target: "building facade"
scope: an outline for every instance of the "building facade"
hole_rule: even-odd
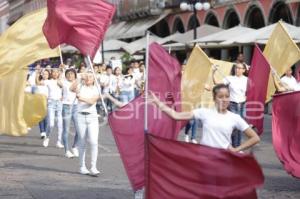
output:
[[[183,33],[191,29],[195,26],[200,26],[204,24],[208,24],[227,29],[240,24],[249,27],[257,29],[276,22],[281,19],[291,24],[300,26],[300,0],[214,0],[210,1],[212,8],[207,11],[198,11],[196,20],[192,12],[182,12],[179,8],[180,3],[184,1],[180,0],[107,0],[110,2],[117,5],[117,10],[116,21],[129,21],[159,15],[166,10],[170,10],[169,15],[153,26],[151,30],[159,36],[166,36],[178,31]],[[32,11],[46,6],[46,0],[0,0],[0,30],[1,32],[19,18],[25,14]]]

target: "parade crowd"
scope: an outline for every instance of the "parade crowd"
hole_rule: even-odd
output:
[[[143,92],[145,81],[145,67],[143,62],[133,61],[125,68],[113,64],[114,58],[107,64],[93,65],[93,69],[96,75],[96,83],[92,70],[82,62],[79,67],[76,67],[70,62],[52,68],[51,64],[44,66],[39,62],[35,64],[34,68],[28,75],[27,86],[24,92],[37,93],[43,95],[47,98],[47,115],[39,124],[40,129],[41,145],[44,147],[48,147],[50,139],[54,139],[55,124],[57,124],[57,135],[56,148],[64,148],[65,157],[70,158],[79,157],[80,168],[79,171],[82,174],[98,175],[100,173],[97,167],[99,124],[99,118],[105,119],[105,106],[109,113],[116,108],[128,103]],[[191,121],[185,126],[185,141],[196,144],[200,142],[200,144],[218,148],[228,149],[232,151],[239,152],[252,146],[259,142],[259,138],[252,129],[245,121],[245,108],[247,85],[247,73],[250,67],[245,63],[243,54],[239,53],[236,62],[233,66],[230,76],[224,77],[223,82],[217,82],[215,78],[215,74],[219,68],[214,68],[212,78],[216,86],[213,88],[205,88],[212,91],[216,107],[213,109],[200,108],[188,113],[175,113],[161,102],[154,94],[150,95],[152,102],[174,119],[179,120],[187,120]],[[290,68],[284,76],[278,79],[275,72],[272,72],[274,81],[278,92],[295,91],[300,90],[300,84],[293,76]],[[91,158],[90,169],[88,169],[85,160],[86,145],[90,145],[91,151]],[[198,126],[202,126],[202,135],[200,141],[195,138]],[[69,133],[74,133],[74,139],[71,145],[69,143]],[[249,139],[243,143],[243,132]],[[217,126],[213,124],[217,117],[219,122]],[[190,128],[192,132],[191,138],[189,135]]]

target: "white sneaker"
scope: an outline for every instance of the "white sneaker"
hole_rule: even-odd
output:
[[[43,141],[43,145],[44,147],[48,147],[49,143],[49,138],[47,137],[45,137]]]
[[[86,175],[90,174],[89,170],[85,167],[80,167],[80,171],[79,169],[80,174]]]
[[[90,173],[91,175],[95,175],[95,176],[101,173],[100,172],[100,171],[97,170],[97,168],[92,168],[90,169]]]
[[[42,140],[43,139],[46,137],[46,132],[42,132],[40,135]]]
[[[72,152],[74,156],[75,157],[79,157],[79,152],[77,148],[75,146],[73,149],[72,147]]]
[[[69,151],[68,150],[65,154],[65,157],[69,158],[73,158],[74,157],[73,153],[72,153]]]
[[[144,189],[139,189],[141,190],[137,190],[134,195],[134,199],[143,199],[144,197]]]
[[[193,139],[190,141],[194,144],[198,144],[199,143],[195,140],[197,139]]]
[[[56,146],[58,148],[64,148],[64,144],[63,146],[60,141],[57,141]]]
[[[189,135],[185,135],[185,142],[189,142]]]

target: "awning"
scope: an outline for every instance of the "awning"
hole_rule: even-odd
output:
[[[264,43],[264,41],[267,41],[271,35],[277,23],[270,25],[248,33],[242,34],[227,40],[221,43],[222,44],[245,44],[260,43]],[[282,22],[284,26],[293,40],[300,40],[300,28],[292,25],[285,22]]]
[[[197,38],[201,38],[215,33],[223,31],[223,29],[213,26],[206,24],[203,25],[197,28]],[[170,36],[171,39],[176,41],[180,43],[187,43],[193,40],[194,40],[194,31],[193,29],[183,33],[177,33],[173,35]]]
[[[238,26],[225,30],[209,35],[193,41],[190,42],[192,43],[215,43],[222,42],[241,35],[251,32],[255,31],[254,29],[241,26]]]
[[[147,39],[146,36],[142,38],[132,42],[127,45],[123,47],[124,50],[131,54],[135,54],[137,52],[142,50],[146,48]],[[149,43],[151,44],[153,42],[162,43],[160,42],[162,38],[155,36],[151,35],[149,39]]]
[[[118,51],[122,49],[123,47],[128,45],[128,43],[122,41],[116,40],[105,40],[103,41],[104,47],[104,51]],[[78,49],[70,45],[62,45],[61,48],[63,53],[68,53],[81,52]],[[101,51],[101,48],[100,49]]]
[[[300,0],[288,0],[286,1],[287,5],[289,3],[295,3],[300,2]]]
[[[111,40],[104,40],[103,44],[104,48],[104,51],[116,51],[122,49],[123,47],[128,45],[128,43],[118,40],[114,40],[115,39]]]
[[[158,16],[149,17],[130,21],[122,21],[115,24],[112,24],[109,28],[106,34],[106,39],[127,39],[132,38],[145,36],[147,30],[154,25],[164,18],[168,15],[170,11],[165,11],[164,13]]]

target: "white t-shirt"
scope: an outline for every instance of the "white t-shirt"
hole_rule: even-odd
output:
[[[62,103],[65,104],[71,105],[73,104],[77,104],[78,101],[76,97],[76,93],[71,91],[70,88],[73,83],[67,80],[64,80],[63,83],[63,98]]]
[[[38,85],[37,88],[36,93],[41,94],[47,97],[48,99],[48,87],[44,85]]]
[[[134,92],[135,82],[135,80],[133,76],[132,77],[128,76],[127,76],[124,78],[123,79],[121,87],[121,91]]]
[[[107,75],[108,77],[108,89],[110,93],[114,93],[116,91],[117,85],[117,79],[115,75],[111,74],[112,75]]]
[[[34,71],[35,72],[31,72],[29,78],[28,77],[28,82],[29,82],[31,86],[35,86],[36,84],[36,72]]]
[[[231,136],[233,129],[237,129],[243,132],[250,126],[238,115],[229,111],[224,114],[220,113],[215,109],[200,108],[193,110],[194,118],[202,121],[203,125],[203,134],[201,139],[200,144],[212,147],[217,148],[227,149],[231,144]]]
[[[285,76],[281,78],[281,81],[285,84],[291,89],[295,91],[296,91],[300,90],[299,84],[298,84],[296,79],[292,76],[291,77]]]
[[[44,81],[44,85],[48,87],[48,99],[57,100],[61,100],[62,96],[62,88],[60,88],[57,82],[59,81],[55,80],[51,79],[52,80],[46,80]]]
[[[80,86],[80,84],[78,88],[79,90],[79,95],[84,98],[89,98],[98,97],[99,95],[99,94],[98,90],[96,86],[86,86],[84,85]],[[93,105],[80,101],[78,101],[78,112],[97,113],[96,107],[96,103],[92,104]]]
[[[243,76],[237,77],[239,76],[228,76],[225,78],[223,80],[224,83],[229,85],[230,95],[230,101],[232,102],[241,103],[246,101],[246,97],[247,83],[248,78],[242,75]]]

